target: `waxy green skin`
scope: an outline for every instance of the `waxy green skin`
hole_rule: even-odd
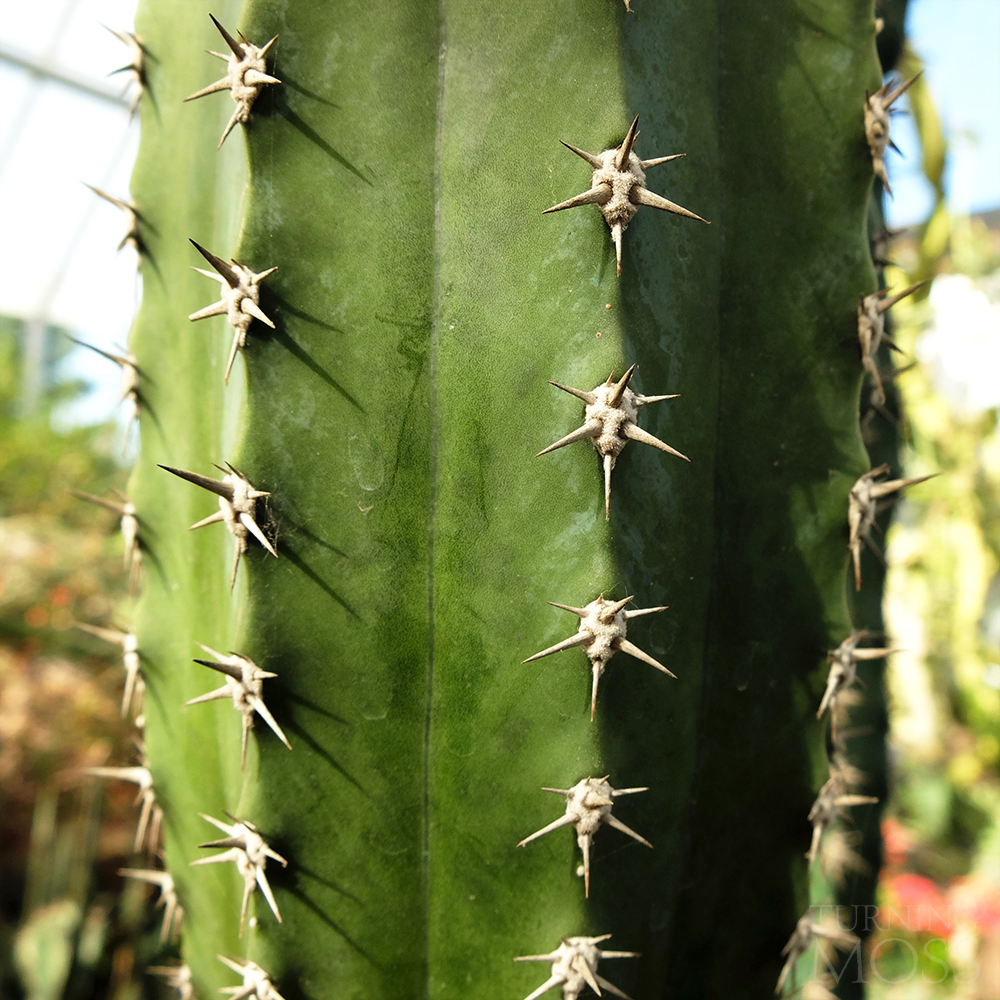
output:
[[[871,2],[824,0],[807,22],[792,4],[771,0],[751,19],[725,3],[637,1],[633,15],[605,0],[512,4],[392,2],[143,3],[136,24],[153,57],[133,194],[148,224],[143,306],[131,344],[149,378],[141,453],[130,491],[151,530],[151,557],[137,624],[149,690],[146,747],[166,821],[166,859],[186,910],[183,952],[203,998],[235,980],[214,955],[246,955],[267,969],[284,998],[523,997],[545,979],[547,968],[511,959],[553,949],[562,935],[613,933],[612,947],[644,953],[601,972],[635,998],[769,996],[781,964],[779,952],[806,903],[807,813],[825,768],[815,710],[825,677],[824,653],[850,630],[844,599],[847,489],[868,466],[856,427],[860,369],[853,340],[857,295],[875,288],[863,230],[871,173],[861,119],[864,91],[879,86]],[[640,113],[639,156],[688,155],[649,172],[649,188],[713,221],[711,227],[644,207],[627,230],[619,282],[608,229],[595,208],[540,214],[588,185],[590,169],[558,140],[596,152],[617,144]],[[682,397],[642,409],[639,424],[692,458],[691,464],[634,443],[617,461],[607,524],[599,460],[587,441],[536,459],[535,453],[582,423],[582,405],[546,380],[590,389],[636,361],[635,391]],[[633,621],[628,637],[679,675],[676,682],[621,653],[611,663],[590,723],[588,660],[576,649],[526,665],[521,660],[575,632],[577,620],[546,601],[582,606],[601,593],[671,610]],[[612,785],[651,787],[615,810],[654,844],[653,852],[607,828],[596,838],[590,901],[584,901],[574,836],[563,829],[518,850],[516,843],[561,814],[561,800],[539,790],[609,773]],[[221,526],[185,531],[216,508],[216,498],[155,468],[158,462],[207,474],[228,459],[269,497],[280,559],[252,544],[229,596],[232,541]],[[237,939],[241,880],[231,866],[188,867],[212,832],[196,814],[250,819],[290,866],[267,868],[284,924],[256,897],[257,926]],[[278,329],[254,326],[227,388],[221,381],[232,333],[222,317],[191,325],[185,318],[217,295],[188,239],[255,269],[281,268],[262,285],[261,307]],[[263,692],[293,751],[258,721],[244,773],[239,768],[240,717],[227,702],[181,707],[219,682],[193,660],[197,642],[243,653],[278,675]],[[268,68],[284,83],[264,89],[249,122],[215,148],[233,105],[226,94],[180,103],[222,73],[208,11],[258,45],[280,33]]]

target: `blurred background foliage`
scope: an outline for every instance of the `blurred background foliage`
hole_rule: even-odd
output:
[[[923,170],[938,196],[928,222],[889,241],[886,282],[893,291],[932,277],[934,282],[893,308],[893,337],[902,352],[896,379],[904,476],[942,473],[924,486],[920,501],[901,500],[889,534],[885,613],[890,646],[902,650],[889,659],[891,797],[883,826],[884,864],[880,877],[878,928],[868,945],[869,996],[881,1000],[994,1000],[1000,996],[1000,437],[1000,236],[995,219],[951,217],[946,206],[942,181],[948,152],[935,108],[922,79],[909,91],[910,107],[922,141]],[[918,58],[904,46],[899,68],[908,80],[922,69]],[[887,415],[872,408],[862,419],[867,434]]]
[[[61,375],[61,360],[73,345],[60,329],[42,328],[42,384],[25,393],[23,354],[28,337],[27,324],[3,316],[0,320],[0,549],[4,556],[0,566],[0,996],[46,1000],[100,996],[124,1000],[141,995],[143,966],[158,949],[158,918],[147,910],[148,886],[120,878],[117,869],[130,863],[136,816],[134,784],[101,781],[82,772],[88,766],[137,763],[137,728],[119,714],[124,673],[119,650],[73,627],[76,621],[113,627],[127,624],[129,610],[121,540],[115,514],[71,495],[73,488],[102,496],[125,483],[127,472],[116,455],[119,437],[114,423],[61,429],[58,410],[88,388]]]

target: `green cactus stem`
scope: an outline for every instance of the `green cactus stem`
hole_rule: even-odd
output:
[[[872,0],[822,0],[805,11],[782,0],[745,7],[725,3],[581,0],[520,4],[271,0],[146,2],[135,24],[149,54],[142,144],[132,184],[145,249],[143,303],[132,340],[150,410],[129,492],[148,531],[145,586],[135,626],[148,690],[146,751],[165,825],[165,860],[185,911],[182,951],[200,998],[251,975],[287,999],[526,997],[539,987],[538,971],[513,959],[546,954],[561,939],[614,942],[642,956],[614,967],[614,984],[634,998],[772,996],[786,939],[808,902],[809,808],[828,773],[817,709],[826,679],[826,653],[852,632],[845,599],[848,490],[868,468],[858,429],[857,301],[876,288],[863,224],[872,177],[862,106],[879,84]],[[630,223],[617,277],[615,245],[599,209],[542,214],[581,186],[580,164],[559,142],[614,151],[639,113],[642,150],[681,158],[662,180],[672,202],[695,206],[711,227],[665,212],[640,211]],[[651,447],[622,450],[605,516],[603,458],[584,446],[533,456],[587,418],[547,384],[597,386],[632,367],[630,393],[679,392],[671,406],[643,408],[636,427],[682,448],[690,464]],[[635,624],[637,643],[677,681],[616,657],[602,678],[600,711],[590,720],[591,663],[581,648],[539,664],[523,660],[566,635],[550,598],[581,609],[597,595],[670,611]],[[573,836],[551,836],[518,851],[518,840],[552,820],[552,803],[538,787],[564,788],[597,775],[649,792],[628,802],[627,818],[655,847],[607,833],[591,846],[595,878],[587,900]],[[206,495],[157,468],[207,470],[231,462],[260,493],[255,520],[279,558],[251,543],[229,590],[235,540],[223,531],[187,531],[211,509]],[[188,323],[207,301],[189,239],[255,274],[277,267],[253,303],[274,325],[252,320],[224,385],[234,331],[223,315]],[[241,127],[217,150],[234,110],[224,96],[184,103],[215,72],[204,50],[220,44],[209,16],[267,52],[267,76]],[[288,868],[267,867],[279,923],[256,891],[240,936],[245,877],[228,865],[193,866],[209,815],[251,826]],[[240,756],[246,715],[223,703],[184,707],[206,690],[197,644],[246,657],[269,674],[265,702],[278,728],[258,725]]]

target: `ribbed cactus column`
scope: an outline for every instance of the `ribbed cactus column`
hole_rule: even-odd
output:
[[[158,803],[164,808],[165,863],[173,875],[185,913],[184,955],[195,971],[200,996],[231,978],[215,960],[216,952],[236,949],[241,884],[221,866],[190,870],[187,863],[201,854],[193,845],[213,838],[215,832],[197,814],[242,810],[238,720],[229,706],[182,708],[185,701],[218,685],[191,657],[204,655],[193,643],[199,641],[224,650],[232,647],[240,604],[228,595],[229,550],[216,527],[187,534],[188,526],[218,509],[215,499],[156,468],[156,461],[220,476],[210,463],[230,459],[244,403],[240,391],[221,392],[228,343],[218,319],[214,330],[188,323],[187,315],[214,300],[218,287],[189,268],[204,263],[187,240],[192,238],[227,255],[240,230],[241,200],[246,181],[246,157],[237,140],[215,148],[231,109],[222,99],[183,104],[184,97],[217,77],[220,63],[204,51],[223,47],[203,5],[151,3],[138,11],[136,29],[146,45],[149,88],[142,101],[142,147],[132,179],[132,195],[141,206],[141,236],[148,253],[142,264],[143,303],[129,346],[141,358],[143,410],[139,459],[128,489],[139,513],[144,546],[144,589],[134,627],[147,686],[145,739]],[[230,0],[210,7],[221,20],[235,25],[241,4]]]
[[[873,287],[862,224],[870,173],[861,115],[865,87],[878,86],[871,3],[825,0],[809,20],[776,0],[750,15],[726,4],[580,1],[512,6],[467,2],[219,3],[210,12],[258,46],[279,34],[251,118],[215,150],[234,106],[226,93],[180,103],[220,76],[222,42],[202,2],[143,5],[136,24],[153,58],[133,194],[148,226],[143,308],[132,346],[146,375],[142,451],[130,492],[150,530],[150,567],[137,626],[149,691],[147,753],[166,821],[166,858],[185,908],[184,952],[202,996],[236,981],[216,953],[259,962],[285,998],[524,997],[548,977],[545,965],[513,964],[514,956],[551,952],[563,936],[614,934],[608,949],[643,952],[601,972],[633,997],[769,995],[785,939],[805,903],[806,814],[823,767],[815,709],[825,676],[821,657],[849,629],[843,598],[847,489],[866,467],[856,422],[860,370],[851,341],[858,294]],[[596,208],[541,214],[590,186],[592,169],[559,141],[596,153],[617,145],[638,113],[640,159],[688,155],[648,169],[648,188],[711,221],[712,226],[642,206],[624,236],[620,280],[609,230]],[[533,457],[583,423],[583,405],[547,380],[589,391],[635,363],[631,391],[681,398],[640,409],[637,425],[691,458],[691,463],[634,442],[617,458],[607,521],[601,462],[588,440]],[[581,648],[521,662],[574,633],[580,620],[546,602],[582,608],[600,596],[666,612],[629,620],[628,640],[677,674],[676,681],[622,651],[609,663],[590,722],[591,666]],[[185,530],[218,509],[215,497],[156,468],[158,463],[220,479],[227,460],[263,492],[278,560],[251,541],[229,595],[233,539],[221,526]],[[251,823],[289,867],[267,866],[282,924],[255,892],[256,923],[238,937],[242,878],[228,865],[189,866],[226,812]],[[193,324],[186,318],[219,297],[189,239],[256,272],[280,268],[260,286],[260,308],[276,327],[254,322],[227,386],[222,383],[232,332],[223,316]],[[566,800],[541,791],[607,775],[612,788],[650,788],[616,801],[613,814],[652,843],[653,851],[604,824],[594,842],[587,901],[572,827],[515,845],[562,814]],[[241,654],[269,673],[263,694],[292,751],[259,719],[240,771],[241,716],[228,703],[182,706],[220,683],[194,643]]]

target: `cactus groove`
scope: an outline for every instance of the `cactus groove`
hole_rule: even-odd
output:
[[[143,303],[130,346],[144,375],[141,453],[128,492],[148,529],[145,583],[135,625],[147,688],[146,752],[165,826],[165,860],[184,908],[183,953],[203,999],[255,962],[286,999],[525,997],[540,984],[539,969],[513,959],[548,954],[561,938],[604,939],[641,957],[613,966],[613,983],[634,998],[772,996],[785,940],[808,901],[809,806],[828,775],[816,712],[826,679],[825,654],[852,631],[845,600],[848,490],[868,466],[858,429],[857,299],[876,287],[863,224],[872,175],[862,106],[880,84],[871,0],[819,0],[808,15],[786,0],[760,0],[752,17],[734,3],[576,0],[510,5],[469,0],[317,3],[312,0],[143,0],[135,26],[149,53],[142,144],[132,184],[145,249]],[[710,228],[666,212],[639,212],[629,226],[618,279],[613,240],[598,208],[542,215],[581,184],[580,166],[559,140],[603,151],[618,145],[639,113],[644,151],[688,154],[670,167],[669,196],[712,220]],[[681,393],[670,405],[641,410],[641,430],[682,447],[690,465],[650,447],[621,452],[606,521],[602,459],[582,446],[533,457],[582,419],[548,383],[597,386],[635,364],[630,391]],[[545,603],[557,597],[580,609],[600,596],[668,610],[635,623],[635,643],[679,679],[617,657],[606,669],[596,719],[590,720],[591,664],[580,648],[538,663],[521,661],[565,637],[566,620]],[[655,849],[610,832],[593,842],[591,899],[585,899],[574,836],[551,836],[518,851],[518,839],[552,821],[552,798],[538,792],[604,776],[617,788],[650,790],[628,802],[627,817]],[[156,467],[207,470],[231,462],[259,492],[258,521],[280,558],[251,543],[229,592],[234,540],[227,532],[186,530],[206,515],[207,495]],[[187,322],[207,301],[189,239],[255,274],[279,267],[259,289],[259,309],[275,327],[254,320],[224,386],[233,331],[223,316]],[[277,36],[250,118],[216,149],[234,108],[225,96],[183,103],[217,71],[204,49],[221,47],[209,14],[259,47]],[[228,865],[192,866],[206,833],[200,814],[245,822],[288,867],[267,867],[280,924],[257,891],[241,938],[242,877]],[[271,671],[266,704],[293,751],[265,724],[254,728],[241,771],[243,719],[227,702],[183,707],[207,688],[197,643]]]

